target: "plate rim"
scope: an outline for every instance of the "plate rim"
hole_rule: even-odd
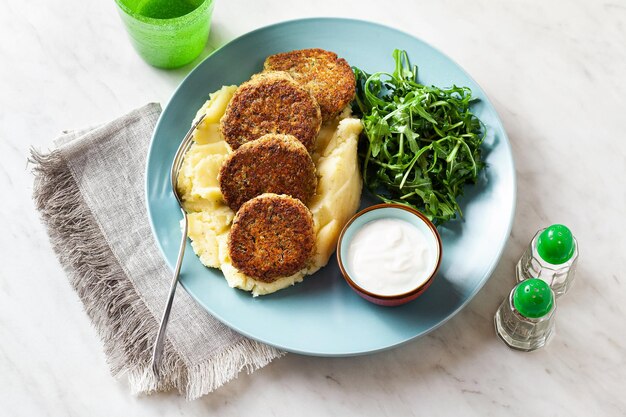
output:
[[[210,58],[232,43],[266,30],[274,29],[281,26],[317,21],[342,23],[362,24],[382,28],[407,36],[427,46],[451,62],[485,94],[481,98],[493,111],[495,119],[499,124],[505,140],[502,141],[510,158],[510,167],[512,174],[511,210],[504,236],[504,242],[489,265],[484,276],[475,288],[456,309],[452,311],[435,325],[404,340],[375,349],[353,350],[340,353],[295,349],[279,345],[260,338],[226,322],[212,312],[199,297],[189,290],[183,281],[178,280],[180,284],[196,303],[216,320],[238,333],[251,339],[288,352],[309,356],[324,357],[344,357],[359,356],[376,353],[396,348],[424,336],[437,329],[455,316],[471,302],[491,277],[502,256],[507,244],[506,236],[510,235],[515,218],[517,198],[517,183],[515,161],[511,143],[501,118],[483,87],[457,62],[438,48],[410,33],[384,24],[367,20],[339,17],[311,17],[286,20],[259,27],[234,38],[213,51],[195,66],[180,82],[169,98],[159,117],[151,135],[144,170],[144,199],[152,236],[158,247],[162,258],[172,272],[172,266],[168,260],[164,247],[159,239],[154,226],[155,222],[150,208],[149,187],[150,178],[149,173],[150,163],[155,147],[155,136],[164,120],[163,116],[167,111],[172,102],[173,97],[180,91],[187,80]]]

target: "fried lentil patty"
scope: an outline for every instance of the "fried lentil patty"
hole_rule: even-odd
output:
[[[313,253],[315,238],[313,219],[311,212],[301,201],[285,195],[267,193],[256,197],[243,204],[235,216],[230,232],[228,246],[232,263],[238,270],[249,276],[264,282],[273,282],[278,278],[292,275],[303,268]]]
[[[286,194],[307,203],[314,193],[317,185],[317,180],[315,172],[315,165],[305,146],[292,135],[268,134],[256,140],[247,143],[241,146],[229,156],[220,169],[219,178],[220,189],[227,205],[235,211],[245,202],[259,195],[266,193]]]
[[[309,90],[316,99],[320,106],[323,120],[326,121],[334,117],[351,102],[354,96],[356,83],[354,73],[345,59],[339,58],[335,53],[321,49],[309,49],[299,50],[268,56],[263,67],[268,71],[286,71],[299,83]]]
[[[265,72],[256,75],[239,87],[233,96],[220,123],[222,134],[233,150],[237,149],[243,144],[256,139],[265,134],[272,133],[291,134],[301,141],[310,152],[313,148],[314,142],[322,122],[320,109],[315,99],[310,92],[302,87],[286,72]]]

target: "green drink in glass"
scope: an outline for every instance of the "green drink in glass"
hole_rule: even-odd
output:
[[[202,52],[208,37],[213,6],[213,0],[116,0],[122,18],[135,49],[144,60],[155,67],[166,68],[174,68],[182,66],[194,60]]]

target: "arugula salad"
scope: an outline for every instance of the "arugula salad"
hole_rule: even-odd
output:
[[[456,198],[462,195],[465,184],[476,182],[479,172],[486,166],[481,160],[481,145],[486,133],[485,125],[471,112],[470,107],[474,100],[470,88],[453,86],[447,89],[419,84],[417,66],[411,65],[406,51],[397,50],[393,52],[395,67],[393,73],[381,72],[370,74],[353,67],[356,79],[356,95],[352,107],[354,113],[362,119],[364,133],[359,145],[359,153],[364,183],[369,190],[384,202],[404,204],[420,210],[437,225],[463,215]]]

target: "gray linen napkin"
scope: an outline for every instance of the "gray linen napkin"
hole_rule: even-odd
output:
[[[46,154],[33,150],[31,158],[35,172],[34,200],[45,224],[53,247],[70,280],[102,340],[113,376],[127,376],[133,394],[175,389],[190,399],[198,398],[234,378],[243,369],[251,372],[283,354],[279,350],[246,338],[234,332],[209,315],[181,288],[177,292],[168,328],[160,380],[156,379],[149,366],[152,345],[167,296],[172,273],[163,260],[151,233],[144,201],[144,173],[149,140],[161,110],[159,104],[149,104],[109,123],[85,130],[66,132],[55,140],[56,149]]]

